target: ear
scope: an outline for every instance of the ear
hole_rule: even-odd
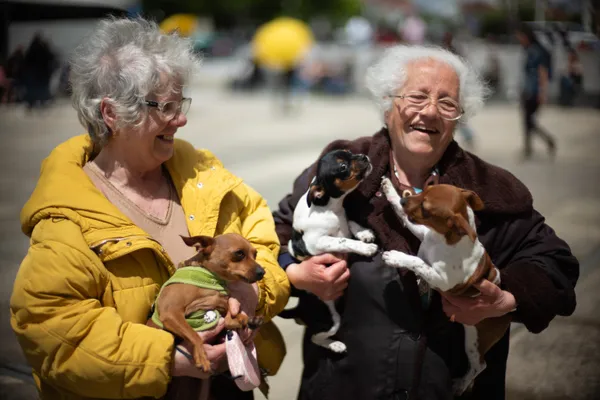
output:
[[[476,240],[476,232],[471,227],[466,219],[460,214],[455,214],[447,219],[447,223],[448,227],[452,230],[449,232],[454,232],[460,236],[468,235],[471,240],[474,241]]]
[[[196,249],[197,252],[207,255],[211,253],[214,247],[214,243],[215,241],[213,237],[207,236],[197,236],[189,237],[181,236],[181,237],[185,244]]]
[[[474,211],[478,211],[483,209],[484,208],[484,204],[483,202],[480,198],[475,192],[463,189],[462,194],[465,199],[467,203]]]
[[[317,184],[312,184],[309,189],[309,191],[307,197],[307,201],[309,208],[315,199],[320,199],[324,196],[325,192],[323,187],[321,185]]]
[[[100,112],[105,123],[108,128],[114,133],[117,123],[116,119],[117,120],[114,106],[111,100],[105,97],[102,100],[100,104]]]

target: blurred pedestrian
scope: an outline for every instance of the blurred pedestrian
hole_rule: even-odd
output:
[[[568,48],[566,67],[560,78],[560,84],[559,103],[564,106],[573,106],[574,103],[577,96],[580,92],[583,84],[583,69],[578,55],[576,49]]]
[[[24,75],[25,99],[28,109],[45,105],[51,100],[50,85],[50,79],[55,68],[56,58],[47,41],[40,33],[36,33],[29,47],[26,52],[24,62]]]
[[[524,146],[522,156],[524,160],[531,159],[533,152],[532,143],[532,139],[535,134],[546,142],[549,155],[554,158],[556,151],[556,142],[553,136],[544,129],[539,126],[535,119],[536,114],[542,106],[547,100],[547,92],[550,80],[552,76],[552,60],[550,52],[541,44],[532,28],[528,25],[523,23],[517,27],[516,34],[517,38],[523,47],[525,52],[524,63],[524,75],[521,93],[521,107],[524,119]]]

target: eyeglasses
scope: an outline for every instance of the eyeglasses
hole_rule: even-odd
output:
[[[441,117],[446,120],[452,121],[460,119],[464,113],[464,111],[456,101],[450,98],[446,97],[436,101],[435,105]],[[431,96],[425,93],[417,91],[413,91],[402,95],[392,95],[391,97],[403,99],[407,102],[409,107],[416,111],[420,111],[431,104],[432,100]]]
[[[186,115],[190,108],[192,98],[182,98],[182,100],[180,101],[158,102],[149,100],[145,100],[144,103],[148,106],[157,108],[163,116],[165,120],[170,121],[177,115],[180,113]]]

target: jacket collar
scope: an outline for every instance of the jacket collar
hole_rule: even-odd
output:
[[[70,139],[56,147],[42,163],[41,174],[33,193],[21,211],[21,224],[23,232],[29,236],[39,221],[49,218],[68,218],[80,226],[89,244],[113,236],[146,235],[144,231],[136,226],[95,187],[82,168],[91,157],[94,151],[93,145],[88,135],[81,135]],[[207,151],[197,151],[190,143],[176,139],[174,155],[166,164],[185,211],[196,210],[201,204],[203,213],[218,213],[219,204],[224,195],[242,181],[224,169],[219,161]],[[217,218],[207,218],[212,221]]]

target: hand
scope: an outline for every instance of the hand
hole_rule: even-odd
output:
[[[468,325],[475,325],[485,318],[499,317],[512,311],[516,308],[516,301],[513,295],[509,292],[501,290],[498,286],[487,280],[484,280],[474,286],[481,291],[481,295],[473,298],[442,293],[442,303],[444,312],[451,320]]]
[[[207,353],[207,357],[211,364],[211,371],[215,372],[222,371],[226,360],[226,356],[225,343],[214,344],[210,344],[221,332],[225,325],[224,320],[222,317],[213,329],[197,333],[201,336],[204,342],[204,349]],[[201,369],[196,367],[193,361],[189,359],[175,348],[173,356],[174,360],[171,369],[171,376],[188,376],[200,379],[206,379],[210,377],[211,373],[204,373]],[[192,347],[189,342],[185,341],[177,346],[188,354],[192,355]]]
[[[229,304],[229,310],[232,317],[237,316],[240,312],[244,313],[248,316],[253,317],[258,305],[258,286],[256,283],[250,284],[239,281],[228,284],[228,288],[230,293]],[[244,344],[250,343],[256,335],[258,329],[246,328],[238,330],[239,335]]]
[[[308,258],[298,264],[290,264],[286,270],[289,280],[296,288],[311,292],[324,301],[334,300],[341,296],[348,285],[350,274],[346,261],[331,254],[324,254]]]

